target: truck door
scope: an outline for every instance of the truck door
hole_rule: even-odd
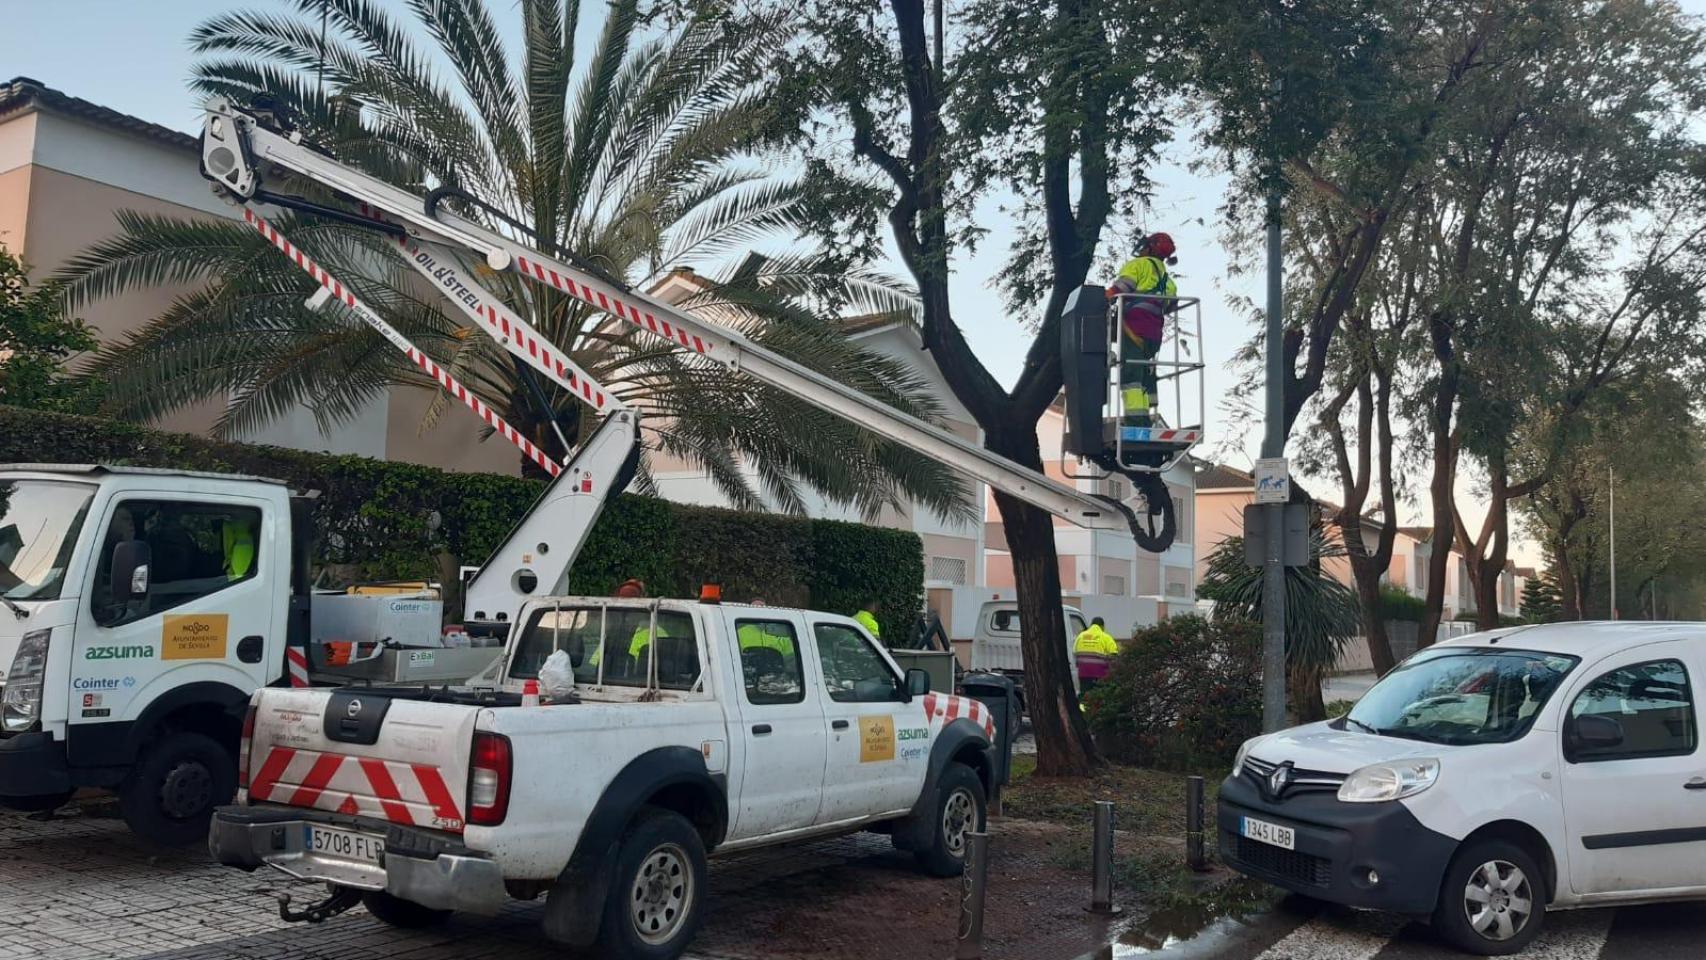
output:
[[[755,609],[728,612],[737,646],[740,735],[746,744],[738,799],[729,838],[739,840],[812,826],[818,813],[824,773],[826,736],[821,685],[807,682],[801,623],[797,615]]]
[[[928,761],[928,728],[921,704],[907,701],[901,676],[861,629],[843,622],[813,620],[812,632],[826,697],[825,712],[828,740],[828,759],[823,781],[823,803],[817,822],[824,824],[909,809],[916,799]]]
[[[286,535],[263,501],[246,497],[198,494],[192,499],[140,492],[114,497],[101,519],[97,555],[79,608],[71,665],[69,748],[74,763],[101,762],[92,753],[120,742],[93,734],[97,724],[132,721],[164,691],[197,682],[221,683],[247,693],[266,682],[269,665],[265,653],[286,570],[277,568],[288,551],[276,550],[277,539]],[[115,547],[126,540],[146,544],[147,564],[132,578],[137,591],[114,596],[111,584]]]
[[[1696,693],[1703,665],[1698,651],[1681,641],[1641,646],[1600,663],[1564,703],[1562,782],[1571,887],[1579,894],[1698,889],[1703,885],[1701,864],[1706,862],[1706,760],[1700,751]],[[1590,733],[1600,735],[1594,743],[1583,742]]]

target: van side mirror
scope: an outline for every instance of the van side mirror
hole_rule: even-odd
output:
[[[1572,760],[1575,752],[1582,749],[1595,750],[1607,750],[1621,745],[1624,741],[1624,731],[1619,721],[1607,716],[1590,714],[1575,718],[1571,722],[1569,728],[1568,743],[1571,748]]]
[[[905,679],[907,692],[910,697],[922,696],[928,693],[930,688],[930,677],[927,671],[920,669],[915,668],[907,670]]]
[[[128,540],[114,544],[110,574],[110,597],[116,602],[147,596],[149,588],[149,569],[151,561],[151,547],[146,542],[139,540]]]

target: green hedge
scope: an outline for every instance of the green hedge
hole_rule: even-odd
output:
[[[320,491],[313,510],[316,562],[363,579],[437,578],[450,563],[480,564],[541,492],[539,481],[490,474],[458,473],[349,455],[335,456],[158,431],[123,423],[0,406],[0,462],[103,463],[241,473],[283,480],[298,490]],[[695,596],[702,582],[720,583],[725,597],[852,613],[867,593],[882,600],[884,636],[901,636],[922,600],[923,565],[921,540],[911,532],[847,523],[688,506],[625,493],[607,506],[569,574],[570,592],[602,596],[629,576],[644,580],[654,595]]]

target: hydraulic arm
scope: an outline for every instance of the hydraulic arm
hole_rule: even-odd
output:
[[[437,265],[458,270],[450,257],[432,258],[434,249],[462,250],[480,257],[493,271],[510,271],[564,293],[734,372],[739,372],[939,462],[950,464],[987,485],[1086,528],[1131,531],[1141,542],[1152,541],[1131,510],[1117,501],[1082,491],[1002,457],[765,348],[732,331],[654,299],[570,256],[541,252],[437,204],[438,194],[426,199],[365,174],[301,143],[299,137],[277,128],[268,115],[238,109],[220,97],[208,105],[202,141],[202,172],[238,204],[271,204],[383,230],[396,238],[405,256],[420,270],[422,252],[437,263],[422,274],[444,285],[448,298],[509,350],[597,408],[601,405],[578,387],[591,381],[498,301],[458,271],[452,284],[435,273]],[[346,211],[267,189],[272,166],[311,181],[359,206]],[[503,576],[522,595],[518,569],[489,564],[480,576]],[[580,544],[568,546],[564,567]]]

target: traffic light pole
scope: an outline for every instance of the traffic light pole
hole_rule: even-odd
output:
[[[1263,565],[1263,731],[1272,732],[1285,727],[1286,701],[1285,642],[1285,546],[1284,503],[1274,503],[1260,507],[1267,512],[1266,548]],[[1284,418],[1284,395],[1285,371],[1282,342],[1283,291],[1282,280],[1281,194],[1277,183],[1270,188],[1267,204],[1267,245],[1266,428],[1262,450],[1263,458],[1281,458],[1285,451]]]

